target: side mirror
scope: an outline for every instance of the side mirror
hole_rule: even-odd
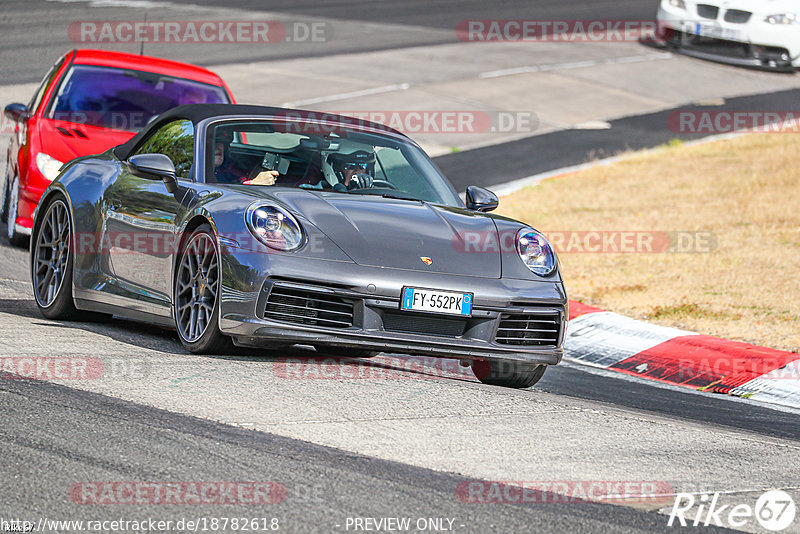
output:
[[[30,116],[29,111],[26,105],[19,103],[13,103],[7,105],[4,110],[5,116],[11,120],[17,122],[23,122],[27,120]]]
[[[136,176],[146,179],[163,181],[169,193],[174,194],[177,190],[176,174],[174,165],[170,158],[163,154],[139,154],[130,157],[127,162],[130,172]]]
[[[490,212],[497,208],[499,204],[499,199],[494,193],[484,188],[476,186],[469,186],[466,191],[466,207],[471,210],[482,212]]]

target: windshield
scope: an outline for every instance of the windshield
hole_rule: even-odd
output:
[[[119,130],[136,131],[146,125],[151,118],[179,105],[197,103],[228,103],[229,99],[223,88],[176,77],[134,70],[82,65],[74,65],[66,76],[52,105],[51,118]]]
[[[213,170],[206,177],[208,182],[300,188],[355,195],[365,195],[423,201],[453,206],[463,206],[455,191],[422,150],[402,138],[345,127],[309,122],[304,123],[262,120],[258,121],[227,123],[213,127],[209,137],[208,164]]]

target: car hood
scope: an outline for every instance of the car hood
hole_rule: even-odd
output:
[[[427,203],[368,196],[313,192],[298,190],[282,190],[263,195],[273,197],[289,209],[307,220],[336,243],[352,260],[360,265],[492,278],[501,278],[501,256],[499,252],[473,251],[465,240],[499,241],[498,232],[492,217],[463,209],[432,205]]]
[[[41,119],[40,128],[40,145],[43,151],[59,161],[67,162],[78,157],[102,153],[111,148],[127,141],[136,134],[133,132],[99,127],[59,120],[49,119]]]

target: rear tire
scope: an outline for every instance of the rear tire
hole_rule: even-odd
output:
[[[532,363],[513,360],[479,360],[472,363],[472,370],[478,380],[485,384],[520,389],[531,387],[539,381],[546,370],[546,366]]]
[[[183,241],[177,265],[174,283],[173,314],[180,341],[190,352],[198,354],[225,353],[233,349],[232,340],[219,330],[219,317],[221,278],[220,258],[212,228],[206,223],[197,228]]]

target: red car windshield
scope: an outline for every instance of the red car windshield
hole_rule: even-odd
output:
[[[50,118],[119,130],[138,131],[152,118],[178,105],[198,103],[230,103],[224,88],[181,78],[135,70],[83,65],[74,65],[66,75],[50,108]]]

